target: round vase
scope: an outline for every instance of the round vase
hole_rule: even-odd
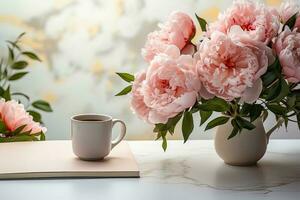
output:
[[[238,134],[231,139],[227,139],[231,133],[233,128],[231,124],[230,120],[225,124],[218,126],[215,136],[214,142],[215,144],[215,149],[220,158],[222,158],[226,164],[237,166],[246,166],[255,165],[264,155],[266,151],[269,137],[274,130],[280,125],[281,121],[267,133],[266,132],[263,125],[263,121],[261,116],[252,123],[256,126],[253,130],[248,130],[244,129]]]

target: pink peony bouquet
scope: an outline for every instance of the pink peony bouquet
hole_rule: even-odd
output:
[[[134,76],[128,73],[117,73],[121,78],[131,84],[116,95],[118,96],[127,94],[131,92],[131,106],[134,112],[143,120],[155,126],[154,130],[159,138],[163,139],[162,145],[165,150],[167,146],[166,137],[168,133],[173,134],[176,125],[182,117],[182,132],[184,141],[187,141],[194,128],[193,113],[199,112],[201,120],[200,125],[208,121],[213,112],[219,112],[221,116],[211,120],[206,125],[205,130],[224,124],[230,121],[233,127],[229,139],[240,133],[244,129],[250,130],[255,128],[253,121],[260,117],[266,118],[269,111],[274,114],[277,120],[285,121],[286,127],[289,121],[297,122],[300,128],[300,90],[298,86],[300,79],[300,7],[295,1],[289,1],[282,4],[278,10],[257,2],[244,0],[245,1],[234,1],[232,6],[218,16],[218,20],[209,24],[204,19],[196,15],[197,20],[203,33],[200,39],[195,38],[196,27],[191,17],[181,12],[172,12],[164,24],[159,24],[158,29],[148,35],[145,45],[141,54],[150,67],[141,71]]]
[[[47,129],[40,124],[43,124],[41,115],[38,110],[41,110],[47,112],[52,112],[52,108],[48,102],[41,100],[31,101],[29,96],[19,91],[15,92],[11,91],[11,83],[19,80],[23,77],[28,74],[27,68],[29,64],[29,60],[41,61],[39,57],[35,54],[33,52],[24,50],[19,44],[24,33],[18,37],[16,41],[8,41],[8,47],[7,45],[8,52],[7,57],[2,57],[0,60],[0,143],[3,142],[28,141],[45,140],[45,134]],[[26,100],[26,104],[21,102]]]

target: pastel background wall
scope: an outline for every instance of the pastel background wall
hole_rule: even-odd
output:
[[[3,55],[4,41],[8,39],[12,40],[24,30],[27,34],[23,41],[24,45],[38,52],[43,61],[42,63],[33,63],[30,68],[30,75],[16,84],[14,89],[24,91],[35,98],[42,98],[52,102],[54,113],[44,115],[45,121],[48,128],[47,139],[64,139],[69,138],[69,119],[73,114],[89,112],[106,113],[118,118],[124,119],[128,125],[128,139],[153,139],[152,127],[144,123],[133,115],[129,107],[128,97],[114,97],[115,93],[125,86],[115,75],[115,71],[123,71],[134,72],[139,69],[147,67],[140,55],[140,49],[143,45],[147,33],[155,29],[158,22],[165,19],[172,10],[180,10],[188,13],[193,17],[195,12],[210,21],[214,20],[219,12],[231,4],[232,0],[212,0],[208,1],[200,0],[44,0],[0,0],[0,37],[1,55]],[[283,127],[274,137],[300,138],[300,133],[295,125],[290,125],[288,135]],[[192,138],[211,138],[214,131],[203,133],[202,129],[197,128],[194,132]],[[266,3],[273,6],[277,6],[282,2],[278,0],[267,0]],[[267,130],[271,125],[274,119],[269,119],[266,124]],[[177,135],[173,139],[181,137]]]

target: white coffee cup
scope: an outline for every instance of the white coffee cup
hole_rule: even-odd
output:
[[[81,115],[76,115],[71,118],[71,134],[73,151],[76,156],[83,160],[97,160],[102,159],[110,153],[111,149],[121,142],[124,137],[126,133],[126,127],[125,123],[121,120],[117,119],[113,119],[111,116],[94,114],[79,114]],[[119,122],[121,125],[121,133],[116,139],[112,141],[112,129],[114,125]]]

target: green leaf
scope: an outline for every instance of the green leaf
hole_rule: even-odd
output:
[[[162,141],[163,139],[162,143],[162,147],[165,152],[167,148],[167,141],[166,136],[162,136]]]
[[[288,117],[284,116],[283,119],[284,119],[284,123],[287,130],[288,124]]]
[[[283,31],[285,28],[285,26],[287,26],[292,30],[293,29],[297,19],[298,12],[296,13],[291,17],[287,20],[282,29]]]
[[[255,125],[254,125],[250,122],[247,120],[243,118],[238,116],[236,119],[237,123],[239,126],[239,127],[244,128],[250,130],[254,129],[255,127]]]
[[[168,119],[168,122],[165,124],[161,123],[155,124],[155,126],[153,130],[153,132],[169,131],[172,135],[174,132],[174,130],[176,125],[181,118],[182,117],[182,113],[179,113],[179,114],[172,118]]]
[[[36,136],[37,134],[36,132],[35,134],[31,133],[32,131],[32,129],[29,130],[21,133],[23,135],[31,135]],[[40,134],[39,132],[38,134]]]
[[[10,41],[5,41],[8,43],[13,47],[19,50],[21,50],[21,49],[17,44],[17,43]]]
[[[300,100],[300,89],[294,89],[296,90],[292,90],[292,94],[296,96],[296,98]]]
[[[170,133],[173,134],[174,132],[174,130],[178,122],[181,118],[182,117],[182,113],[179,113],[178,115],[174,117],[169,119],[167,123],[167,127]]]
[[[6,131],[7,129],[7,128],[5,124],[1,119],[0,121],[0,133],[2,133]]]
[[[280,92],[276,98],[271,101],[275,101],[279,102],[289,94],[290,92],[289,86],[287,82],[282,78],[279,82],[280,82]]]
[[[277,115],[285,115],[286,113],[286,108],[281,106],[277,104],[266,104],[267,108],[272,112]]]
[[[268,72],[264,75],[262,76],[263,86],[266,87],[268,86],[275,81],[278,77],[278,76],[273,70],[272,72]]]
[[[300,113],[300,102],[296,102],[295,107]]]
[[[12,136],[14,137],[1,138],[0,136],[0,143],[7,142],[14,142],[29,141],[36,141],[38,140],[35,136],[31,135],[25,135],[21,134],[23,135]]]
[[[27,101],[30,101],[30,97],[27,95],[23,93],[19,92],[15,92],[10,95],[12,96],[20,96],[24,97]]]
[[[229,110],[230,106],[229,105],[225,100],[215,97],[215,98],[207,100],[206,102],[199,105],[197,106],[201,109],[199,110],[210,111],[224,112],[228,110]]]
[[[132,85],[128,85],[130,86],[125,87],[122,91],[115,95],[116,96],[120,96],[125,95],[131,92],[132,88]]]
[[[46,137],[44,133],[42,131],[40,134],[40,141],[45,141],[46,139]]]
[[[155,129],[154,127],[153,132],[166,131],[168,130],[167,124],[159,123],[160,124],[155,124]]]
[[[258,104],[254,104],[253,106],[252,104],[252,109],[250,111],[250,120],[251,122],[255,121],[258,117],[260,117],[262,112],[264,108],[263,106]]]
[[[4,68],[4,71],[2,73],[5,78],[8,76],[8,69],[6,68]]]
[[[14,59],[15,58],[13,49],[10,47],[8,47],[9,57],[9,63],[11,63]]]
[[[182,124],[182,132],[184,140],[184,144],[188,139],[193,130],[194,126],[192,113],[188,111],[184,112],[184,114]]]
[[[6,90],[5,89],[2,95],[3,98],[7,101],[11,100],[10,87],[8,86]]]
[[[26,125],[22,125],[20,126],[12,132],[12,135],[16,135],[20,134],[27,125],[25,124]]]
[[[262,111],[265,108],[262,105],[258,104],[250,104],[244,103],[240,112],[240,115],[243,117],[250,117],[250,120],[251,122],[254,121],[261,115]]]
[[[245,103],[241,106],[240,114],[243,116],[248,116],[251,110],[252,106],[251,104]]]
[[[233,128],[231,133],[228,137],[227,140],[231,139],[232,138],[238,134],[239,130],[238,128]]]
[[[298,114],[297,115],[297,121],[298,127],[300,130],[300,113]]]
[[[296,96],[294,95],[289,95],[287,98],[287,103],[290,108],[294,107],[296,102]]]
[[[23,32],[17,37],[16,42],[18,42],[26,33],[27,32]]]
[[[20,73],[16,73],[9,77],[9,80],[12,81],[17,80],[21,78],[27,74],[29,72],[18,72]]]
[[[130,82],[134,81],[134,75],[132,75],[128,73],[123,73],[117,72],[116,74],[119,76],[125,81],[130,83]]]
[[[270,88],[266,90],[267,95],[266,99],[267,101],[271,101],[275,102],[275,101],[279,102],[284,98],[290,93],[290,89],[288,84],[285,80],[284,78],[280,78],[278,81],[273,84]]]
[[[200,126],[204,124],[209,118],[212,114],[214,112],[210,111],[207,111],[201,110],[199,111],[201,120],[200,125]]]
[[[208,30],[206,28],[207,24],[206,20],[200,17],[196,14],[195,15],[197,20],[200,26],[202,31],[205,32]]]
[[[227,140],[228,140],[232,138],[237,135],[240,131],[240,129],[235,119],[233,119],[232,118],[231,123],[233,127],[231,134],[228,136]]]
[[[31,110],[27,110],[28,113],[32,116],[34,121],[37,122],[41,122],[39,123],[43,122],[41,120],[41,114],[35,111]]]
[[[271,65],[268,66],[267,71],[269,72],[273,72],[271,71],[278,73],[276,74],[281,74],[282,69],[279,58],[277,56],[274,61]]]
[[[35,53],[27,51],[22,52],[23,55],[29,57],[27,58],[31,58],[33,60],[40,61],[41,63],[41,60]]]
[[[0,95],[2,98],[4,91],[5,93],[5,91],[1,85],[0,88]]]
[[[278,95],[279,97],[279,95],[281,91],[281,84],[279,80],[273,84],[267,91],[267,95],[266,99],[267,101],[271,101],[275,99]]]
[[[269,101],[275,102],[275,101],[279,102],[288,95],[290,94],[290,89],[288,84],[284,78],[280,78],[279,80],[272,84],[272,86],[265,91],[266,95],[267,93],[266,100]]]
[[[275,60],[271,65],[269,65],[266,73],[262,76],[263,86],[266,87],[267,87],[280,77],[281,77],[281,70],[282,70],[279,59],[277,56]]]
[[[161,132],[157,132],[156,139],[154,140],[157,140],[161,138],[162,137]]]
[[[11,67],[12,69],[19,70],[26,68],[28,65],[29,64],[25,61],[18,61],[14,63],[11,65]]]
[[[32,104],[33,107],[40,110],[47,112],[51,112],[53,111],[49,103],[43,100],[36,100],[38,101],[34,101]]]
[[[167,140],[166,139],[167,131],[159,131],[157,134],[157,136],[155,140],[159,140],[157,139],[162,138],[163,140],[162,147],[164,150],[165,151],[167,147]]]
[[[226,117],[222,116],[217,118],[216,118],[209,122],[206,127],[205,130],[205,131],[220,125],[227,123],[229,119],[229,117]]]

